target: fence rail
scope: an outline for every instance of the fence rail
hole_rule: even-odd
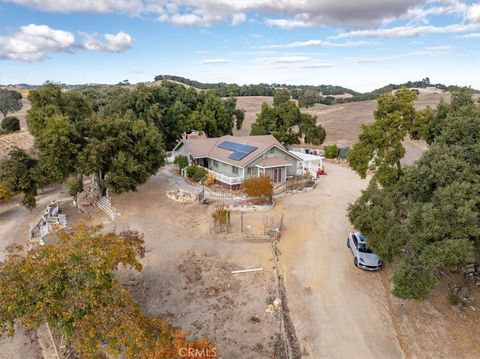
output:
[[[211,170],[206,168],[206,169],[210,175],[211,174],[215,176],[215,179],[226,184],[233,185],[237,185],[242,183],[243,179],[242,177],[230,177]]]

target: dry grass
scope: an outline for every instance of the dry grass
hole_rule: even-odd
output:
[[[370,122],[373,118],[373,112],[376,106],[376,100],[371,101],[357,102],[333,105],[322,105],[318,104],[311,108],[301,110],[304,112],[316,116],[320,124],[325,127],[327,134],[325,144],[331,144],[335,143],[342,146],[350,146],[357,142],[357,139],[360,132],[361,125]],[[236,131],[234,135],[248,135],[250,131],[251,125],[256,121],[256,115],[260,112],[262,103],[266,102],[271,105],[274,98],[262,96],[253,96],[249,97],[237,97],[237,107],[245,109],[246,113],[245,119],[243,127],[240,131]],[[423,108],[427,106],[435,107],[442,99],[446,101],[450,100],[450,93],[445,93],[430,91],[422,91],[416,103],[416,108]]]

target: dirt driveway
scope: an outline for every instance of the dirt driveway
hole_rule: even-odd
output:
[[[319,185],[314,191],[287,197],[280,201],[277,210],[284,210],[286,227],[280,243],[282,254],[280,258],[286,277],[287,292],[291,314],[305,357],[318,358],[399,358],[403,357],[388,309],[387,292],[382,282],[381,273],[367,273],[354,268],[352,254],[347,250],[346,239],[351,228],[346,215],[346,209],[349,203],[355,200],[367,183],[347,168],[334,164],[327,164],[328,175],[322,179]]]

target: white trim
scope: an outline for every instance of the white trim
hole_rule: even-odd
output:
[[[274,144],[272,145],[262,152],[257,156],[248,162],[242,167],[244,167],[248,165],[252,162],[259,158],[262,154],[263,155],[272,148],[275,147],[277,148],[286,154],[291,156],[297,159],[297,160],[301,160],[299,157],[291,153],[287,150],[280,147],[276,144]],[[275,157],[274,155],[273,157]]]
[[[257,167],[265,169],[270,168],[275,168],[282,167],[293,166],[293,164],[281,164],[279,165],[265,166],[255,165],[255,167]]]

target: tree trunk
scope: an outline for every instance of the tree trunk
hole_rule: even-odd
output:
[[[82,173],[78,173],[77,176],[77,180],[79,184],[79,187],[77,192],[80,193],[84,191],[84,186],[83,175]]]
[[[94,173],[94,177],[95,187],[97,194],[98,198],[101,198],[103,195],[103,188],[101,184],[101,171],[99,171]]]
[[[400,160],[398,160],[396,164],[397,170],[397,179],[400,178],[401,173],[402,175],[402,170]]]

